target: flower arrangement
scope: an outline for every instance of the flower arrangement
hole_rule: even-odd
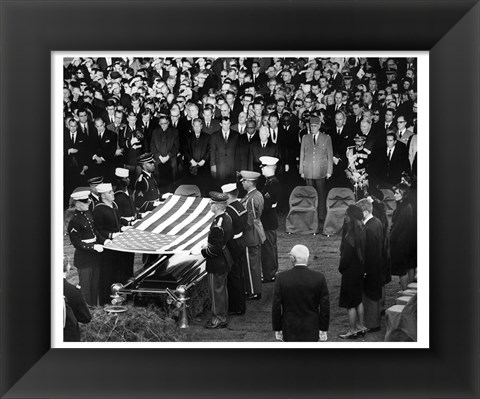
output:
[[[351,164],[346,170],[345,168],[346,175],[352,184],[354,188],[354,192],[356,200],[363,198],[366,194],[368,190],[369,184],[368,177],[368,173],[363,169],[358,170]]]

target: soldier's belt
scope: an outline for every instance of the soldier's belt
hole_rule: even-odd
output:
[[[233,236],[233,239],[237,239],[243,236],[243,232],[241,232]]]
[[[90,239],[86,239],[80,240],[83,242],[88,244],[90,243],[94,243],[96,242],[96,238],[92,238]]]

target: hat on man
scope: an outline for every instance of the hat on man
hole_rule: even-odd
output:
[[[278,163],[279,159],[275,157],[267,156],[263,156],[259,158],[259,159],[263,167],[264,166],[274,166]]]
[[[129,170],[124,168],[116,168],[115,170],[115,174],[116,176],[121,178],[125,178],[129,176]]]
[[[350,71],[348,70],[342,73],[344,79],[352,79],[352,76]]]
[[[102,183],[103,183],[103,176],[95,176],[90,178],[86,181],[90,184],[94,185],[98,185]]]
[[[141,155],[137,158],[137,163],[141,164],[150,162],[154,162],[154,158],[152,153],[150,151],[149,153],[145,153]]]
[[[142,77],[140,76],[136,76],[132,78],[131,78],[129,82],[129,84],[132,88],[134,86],[136,82],[140,82],[142,81]]]
[[[118,71],[114,71],[110,73],[110,78],[113,80],[117,79],[122,78],[122,76]]]
[[[222,192],[225,193],[229,193],[237,189],[237,187],[236,183],[227,183],[229,184],[222,185],[221,188]]]
[[[266,73],[271,72],[275,72],[275,70],[273,66],[269,66],[266,70]]]
[[[321,122],[320,123],[320,119],[319,117],[314,115],[315,116],[311,116],[309,120],[310,125],[315,124],[319,125]]]
[[[110,183],[102,183],[97,186],[97,191],[99,194],[108,192],[113,190],[112,184]]]
[[[261,174],[257,172],[252,171],[242,170],[241,172],[240,170],[241,180],[242,181],[246,181],[246,180],[250,181],[254,181],[258,179],[259,178]]]
[[[71,195],[70,195],[72,199],[77,200],[85,200],[89,198],[90,193],[90,189],[87,187],[78,187],[73,191]]]
[[[355,141],[365,141],[366,139],[365,135],[357,133],[353,139]]]
[[[212,191],[208,193],[210,197],[212,202],[221,204],[222,203],[226,203],[228,199],[228,194]]]

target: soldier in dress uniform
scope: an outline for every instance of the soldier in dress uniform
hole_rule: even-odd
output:
[[[228,303],[227,275],[233,264],[233,259],[227,247],[227,243],[233,238],[232,219],[225,212],[227,205],[228,195],[216,192],[210,192],[211,201],[210,202],[211,210],[215,216],[210,228],[207,245],[201,248],[200,252],[202,256],[206,258],[206,270],[208,274],[208,283],[212,304],[212,318],[205,325],[206,328],[211,329],[223,328],[227,327]],[[198,254],[198,251],[192,251],[192,254]]]
[[[361,177],[366,179],[368,177],[368,173],[369,159],[371,152],[370,150],[364,147],[366,137],[362,134],[357,133],[354,138],[355,146],[353,147],[348,147],[346,154],[348,161],[349,166],[348,167],[349,172],[357,172]],[[357,201],[363,197],[361,188],[355,189],[355,185],[354,188],[355,194]]]
[[[275,281],[276,275],[278,268],[277,233],[278,225],[277,208],[280,195],[280,183],[275,174],[276,169],[279,159],[274,157],[265,156],[260,158],[262,173],[266,180],[262,192],[264,199],[264,210],[261,217],[261,221],[266,235],[266,239],[262,246],[261,254],[262,264],[262,273],[263,275],[262,282],[271,282]]]
[[[134,201],[137,211],[143,213],[152,210],[161,203],[159,199],[160,195],[153,173],[155,169],[155,161],[152,153],[145,153],[138,157],[137,161],[142,170],[135,183],[134,196]]]
[[[137,213],[133,199],[128,189],[129,185],[130,185],[129,170],[124,168],[116,168],[115,173],[117,180],[117,184],[114,195],[120,217],[120,219],[122,226],[132,226],[137,217]],[[133,276],[134,272],[134,261],[135,253],[125,253],[124,255],[126,264],[125,267],[125,274],[124,278],[127,279]]]
[[[97,186],[97,190],[100,195],[101,202],[96,205],[93,214],[94,223],[100,235],[105,239],[113,239],[121,233],[122,227],[117,205],[114,201],[113,186],[109,183],[103,183]],[[107,249],[105,249],[103,255],[101,272],[100,273],[100,306],[110,302],[111,285],[116,282],[125,282],[126,278],[126,262],[124,253]]]
[[[80,337],[79,322],[84,324],[89,323],[91,319],[91,315],[81,289],[79,285],[75,286],[67,282],[66,278],[66,274],[70,269],[70,264],[67,257],[65,255],[63,267],[64,271],[64,342],[80,342]]]
[[[90,204],[89,209],[92,213],[94,208],[100,201],[99,195],[96,188],[98,185],[103,183],[103,176],[93,176],[88,179],[87,182],[89,184],[90,192],[90,196],[89,196],[91,201]]]
[[[228,196],[226,212],[232,219],[233,233],[233,238],[226,244],[233,258],[233,264],[227,278],[228,296],[228,303],[229,315],[242,315],[246,312],[245,297],[245,286],[244,271],[247,266],[246,255],[246,247],[243,235],[247,221],[247,211],[237,198],[238,192],[236,183],[231,183],[221,186],[222,192]]]
[[[246,283],[246,287],[247,299],[252,299],[257,300],[261,299],[261,293],[262,289],[261,284],[261,247],[266,238],[261,219],[264,206],[264,199],[262,195],[256,188],[257,181],[261,174],[253,171],[246,171],[242,170],[240,173],[241,177],[241,181],[243,188],[247,193],[242,200],[242,204],[247,210],[247,225],[244,233],[245,241],[247,248],[247,266],[244,272]]]
[[[86,187],[81,187],[74,190],[70,197],[74,200],[75,208],[75,212],[73,217],[69,223],[67,229],[71,243],[75,247],[74,260],[74,266],[78,269],[79,282],[86,300],[90,306],[95,306],[98,304],[99,290],[99,277],[102,261],[103,245],[106,239],[100,235],[94,224],[92,213],[89,209],[90,200],[90,190]]]

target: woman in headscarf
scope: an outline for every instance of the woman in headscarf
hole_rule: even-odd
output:
[[[339,306],[347,309],[349,324],[349,330],[345,333],[338,336],[343,339],[354,339],[366,333],[366,329],[364,325],[364,311],[362,301],[362,295],[364,271],[365,251],[365,243],[366,239],[362,221],[363,219],[363,212],[356,205],[350,205],[347,209],[343,229],[342,240],[340,248],[340,258],[339,271],[342,275]]]
[[[390,249],[391,271],[392,275],[399,276],[401,288],[400,293],[407,288],[409,281],[407,271],[411,268],[412,252],[412,245],[413,209],[409,199],[409,186],[401,182],[399,185],[393,188],[394,192],[394,196],[397,206],[392,216],[392,224],[390,232]]]

